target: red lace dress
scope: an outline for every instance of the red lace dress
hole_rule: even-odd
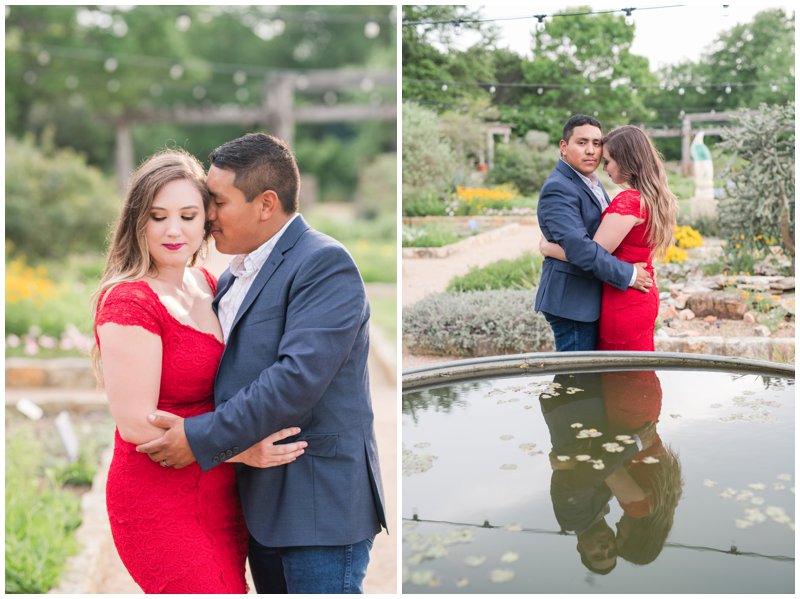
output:
[[[146,454],[135,452],[135,445],[124,441],[116,430],[113,458],[107,479],[106,502],[114,541],[122,561],[137,584],[147,593],[246,593],[245,571],[248,537],[236,487],[234,465],[223,464],[203,473],[196,462],[182,469],[162,467]],[[95,337],[101,350],[96,328],[107,322],[141,327],[162,338],[163,356],[158,408],[186,418],[214,410],[213,385],[224,344],[211,335],[181,323],[169,313],[156,294],[145,281],[120,283],[102,298],[95,320]],[[212,291],[216,292],[216,280],[203,269]]]
[[[655,283],[646,294],[633,289],[622,291],[604,282],[599,325],[598,350],[615,350],[654,351],[654,333],[659,304],[659,293]],[[640,193],[635,190],[625,190],[617,195],[603,214],[603,218],[610,213],[638,216],[646,221],[634,226],[613,253],[614,257],[629,263],[645,262],[647,271],[653,276],[652,257],[652,249],[647,242],[646,228],[648,215],[645,208],[640,206]]]

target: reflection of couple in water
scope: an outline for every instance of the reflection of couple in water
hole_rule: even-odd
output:
[[[577,548],[583,564],[594,573],[607,574],[616,566],[618,556],[634,564],[651,563],[661,552],[673,522],[674,513],[682,491],[681,466],[675,453],[662,443],[657,431],[662,395],[659,380],[653,371],[589,373],[555,376],[552,388],[541,395],[541,407],[551,435],[552,447],[550,459],[553,470],[551,481],[551,496],[555,514],[562,531],[574,531],[578,539]],[[623,509],[623,515],[616,525],[616,536],[605,520],[612,495]]]

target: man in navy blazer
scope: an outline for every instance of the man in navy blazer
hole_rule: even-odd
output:
[[[603,213],[611,201],[594,173],[602,158],[602,130],[598,120],[584,115],[573,115],[565,125],[560,145],[561,159],[545,182],[540,193],[537,213],[539,228],[546,239],[563,247],[569,263],[548,257],[544,259],[534,310],[542,312],[553,330],[557,351],[588,351],[596,349],[603,281],[625,291],[629,287],[646,292],[653,282],[642,263],[632,264],[617,259],[593,240]]]
[[[142,448],[154,458],[180,468],[195,459],[205,471],[231,458],[279,429],[298,426],[302,433],[289,441],[307,441],[304,455],[287,465],[269,468],[254,468],[237,463],[238,488],[250,536],[250,566],[258,593],[361,593],[372,541],[386,521],[367,371],[369,307],[361,277],[350,255],[339,242],[310,228],[298,212],[299,173],[291,150],[278,138],[253,133],[225,144],[211,154],[207,184],[212,195],[208,218],[218,250],[236,256],[220,279],[214,304],[227,342],[215,381],[215,411],[186,419],[158,415],[153,423],[169,429],[162,438]]]

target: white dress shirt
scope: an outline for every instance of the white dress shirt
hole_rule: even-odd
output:
[[[233,323],[246,295],[250,288],[256,276],[264,264],[280,238],[299,213],[295,213],[276,234],[255,250],[248,254],[235,256],[231,261],[229,269],[235,280],[218,304],[218,315],[222,329],[225,343],[227,342]]]

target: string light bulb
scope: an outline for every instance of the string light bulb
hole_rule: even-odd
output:
[[[545,24],[544,20],[546,16],[546,15],[541,14],[539,15],[534,15],[537,20],[536,28],[538,32],[544,32],[545,30]]]
[[[636,9],[634,8],[624,8],[626,9],[622,9],[625,13],[625,17],[624,21],[627,26],[631,26],[634,24],[634,20],[632,14],[632,12]]]

